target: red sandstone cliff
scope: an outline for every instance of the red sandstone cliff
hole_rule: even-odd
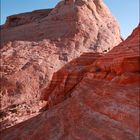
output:
[[[16,107],[20,112],[20,105],[24,106],[30,110],[27,112],[31,112],[30,108],[37,105],[40,97],[41,90],[48,85],[52,77],[53,73],[57,71],[66,64],[66,63],[79,56],[84,52],[107,52],[112,49],[115,45],[119,44],[121,40],[119,27],[115,19],[112,15],[108,9],[101,0],[92,1],[94,0],[87,1],[85,0],[78,0],[74,3],[71,1],[65,4],[61,1],[53,10],[41,10],[28,13],[11,16],[8,18],[6,24],[2,26],[1,37],[1,77],[1,107],[4,111],[8,109],[13,111]],[[7,119],[11,121],[11,118],[16,118],[14,115]],[[15,119],[13,123],[17,123]],[[20,116],[24,116],[22,113]],[[18,116],[16,120],[18,120]]]
[[[49,109],[43,113],[23,123],[17,125],[13,127],[2,132],[2,140],[23,140],[27,139],[34,140],[99,140],[139,140],[139,102],[140,86],[139,88],[140,80],[140,68],[139,64],[140,56],[140,49],[139,51],[140,42],[139,40],[140,36],[139,32],[140,30],[140,26],[135,29],[131,36],[119,45],[114,48],[108,53],[104,55],[90,53],[86,53],[77,58],[73,60],[58,71],[54,75],[51,82],[49,87],[44,90],[43,95],[44,99],[49,100]]]

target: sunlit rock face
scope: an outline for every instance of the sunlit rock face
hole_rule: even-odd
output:
[[[14,15],[7,17],[6,23],[1,27],[4,29],[6,29],[15,27],[27,24],[34,22],[36,22],[41,19],[47,16],[48,16],[48,14],[53,10],[51,9],[44,9],[40,10],[37,10],[30,12],[20,14]],[[7,41],[9,41],[8,39]],[[16,37],[15,38],[16,40]]]
[[[27,121],[17,125],[2,132],[2,140],[24,140],[28,139],[33,140],[102,140],[139,140],[139,102],[140,86],[139,88],[140,80],[140,69],[139,64],[140,52],[139,47],[140,43],[139,41],[140,33],[139,35],[140,26],[133,31],[132,35],[123,42],[114,48],[110,52],[106,54],[92,53],[85,53],[79,57],[73,60],[62,68],[57,72],[53,76],[52,80],[49,86],[45,88],[42,94],[42,99],[47,100],[49,109],[43,113]]]
[[[140,65],[139,60],[140,60],[139,47],[139,32],[140,26],[138,26],[133,32],[131,36],[127,38],[124,42],[121,43],[106,54],[94,53],[85,53],[83,54],[79,57],[73,60],[60,69],[58,72],[54,73],[51,83],[46,87],[42,93],[42,98],[48,101],[50,101],[48,106],[53,106],[66,99],[77,85],[78,84],[82,81],[84,77],[99,80],[104,80],[115,84],[124,85],[139,84],[140,77],[139,76]]]
[[[4,109],[12,105],[27,104],[30,106],[34,106],[32,104],[40,99],[40,94],[42,89],[47,86],[51,79],[54,72],[58,71],[61,68],[68,62],[75,58],[80,56],[84,52],[93,52],[97,53],[100,52],[104,53],[112,49],[113,47],[121,42],[120,31],[118,24],[115,19],[107,8],[102,1],[84,0],[79,0],[75,1],[67,1],[66,3],[63,1],[57,4],[57,5],[54,9],[34,11],[30,13],[15,15],[8,17],[6,24],[2,26],[1,35],[1,92],[1,108]]]

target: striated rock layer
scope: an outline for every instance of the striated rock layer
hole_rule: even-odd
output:
[[[1,75],[0,79],[1,83],[1,108],[4,109],[8,108],[13,105],[18,106],[21,104],[27,104],[30,106],[34,106],[33,103],[37,101],[40,97],[40,93],[43,88],[47,86],[51,79],[54,72],[58,71],[62,67],[68,62],[75,58],[79,56],[84,52],[106,52],[112,49],[113,47],[121,42],[120,32],[119,27],[115,19],[112,15],[108,9],[101,0],[77,0],[76,2],[72,1],[68,1],[65,5],[62,0],[54,9],[46,10],[42,10],[36,11],[29,13],[21,14],[8,17],[6,24],[2,26],[1,35]]]
[[[140,43],[139,41],[140,33],[139,35],[140,26],[139,26],[126,41],[122,42],[121,44],[105,55],[89,53],[84,54],[78,58],[72,61],[57,72],[54,75],[49,87],[43,91],[43,98],[50,101],[48,105],[49,109],[43,113],[23,123],[17,125],[2,132],[2,140],[24,140],[28,139],[33,140],[139,140],[139,96],[140,86],[139,88],[140,80],[140,66],[139,68],[140,52],[139,47]]]
[[[82,55],[78,58],[73,60],[62,68],[57,72],[53,75],[52,81],[49,86],[45,89],[42,95],[43,95],[43,99],[50,101],[50,106],[52,106],[58,103],[60,97],[60,102],[62,102],[66,97],[68,93],[72,91],[75,86],[82,80],[85,75],[90,75],[88,76],[94,79],[104,79],[111,82],[125,85],[129,84],[138,83],[140,78],[139,75],[140,66],[139,59],[140,61],[139,42],[139,33],[140,25],[139,27],[135,29],[132,35],[118,46],[116,47],[105,55],[106,54],[92,53],[86,53]]]

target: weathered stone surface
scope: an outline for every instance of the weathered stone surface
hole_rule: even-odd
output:
[[[102,56],[102,54],[96,53],[85,53],[80,56],[80,57],[73,60],[69,63],[67,64],[63,67],[57,72],[53,74],[52,80],[49,86],[43,90],[42,94],[42,98],[44,101],[44,99],[48,101],[49,100],[49,106],[57,104],[60,102],[61,102],[70,96],[69,93],[73,92],[72,91],[76,86],[83,78],[85,73],[88,72],[89,68],[90,65],[98,58]],[[51,103],[52,99],[54,101]],[[49,99],[47,98],[50,98],[50,101]],[[66,94],[68,95],[65,95]]]
[[[90,77],[94,79],[105,80],[115,83],[122,84],[126,84],[124,85],[130,84],[139,83],[140,77],[139,70],[140,72],[140,60],[139,41],[139,31],[140,27],[136,28],[138,29],[135,29],[131,37],[126,40],[116,47],[106,55],[87,53],[82,55],[78,58],[72,61],[68,64],[66,65],[56,73],[55,73],[49,86],[44,90],[43,95],[43,99],[48,100],[49,100],[49,105],[52,106],[58,103],[63,101],[72,91],[83,78],[86,73]]]
[[[56,73],[55,73],[52,81],[47,92],[47,96],[43,97],[51,103],[48,110],[41,114],[23,123],[17,125],[2,132],[2,140],[24,140],[28,139],[33,140],[100,140],[139,140],[139,99],[140,89],[139,85],[140,83],[139,79],[135,79],[136,76],[139,76],[140,67],[137,67],[139,61],[140,54],[139,45],[139,31],[140,27],[138,27],[128,39],[115,48],[110,52],[103,56],[99,54],[85,54],[69,63]],[[120,70],[121,66],[127,65],[125,64],[132,64],[134,68],[133,69],[129,69],[124,68]],[[113,70],[111,69],[113,65]]]
[[[19,15],[18,18],[27,19],[28,17],[30,18],[34,18],[30,21],[35,21],[30,23],[24,25],[24,20],[23,23],[21,19],[21,21],[23,25],[15,28],[6,29],[2,30],[2,37],[1,41],[4,42],[19,40],[30,41],[36,41],[44,39],[48,39],[57,40],[61,39],[65,42],[60,41],[62,42],[58,45],[62,47],[64,46],[68,48],[71,45],[77,49],[80,47],[81,48],[85,49],[85,50],[90,48],[94,50],[103,51],[108,50],[109,48],[104,48],[103,45],[106,46],[105,44],[109,45],[108,47],[112,48],[112,47],[120,42],[120,33],[118,25],[115,19],[109,11],[107,7],[104,5],[102,1],[97,1],[89,0],[91,1],[82,0],[78,0],[74,3],[69,3],[65,4],[62,2],[60,3],[55,7],[48,16],[48,11],[46,11],[46,16],[43,11],[43,18],[41,15],[39,18],[39,12],[35,12],[28,14],[23,15],[23,14]],[[34,20],[35,15],[37,17],[36,20]],[[12,16],[13,18],[18,16]],[[9,21],[7,21],[6,25],[7,25]],[[80,38],[81,40],[78,39]]]
[[[1,33],[1,76],[1,108],[3,109],[8,107],[14,104],[21,104],[25,102],[28,104],[35,102],[40,98],[40,93],[43,88],[47,86],[52,77],[53,73],[57,71],[65,65],[66,63],[79,56],[84,52],[105,52],[109,50],[114,46],[118,44],[121,40],[119,27],[115,19],[107,8],[102,1],[94,1],[78,0],[74,3],[73,1],[65,3],[63,1],[58,4],[53,10],[45,10],[37,11],[30,13],[21,14],[9,17],[6,23],[2,28]]]
[[[7,17],[6,23],[1,27],[4,28],[10,28],[19,26],[31,23],[36,21],[36,22],[42,19],[43,18],[48,16],[48,14],[53,10],[51,9],[45,9],[41,10],[34,10],[36,11],[20,14],[19,14]]]

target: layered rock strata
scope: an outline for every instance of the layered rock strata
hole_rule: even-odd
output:
[[[73,59],[79,56],[84,52],[106,52],[112,49],[116,45],[121,42],[120,32],[118,24],[116,20],[112,15],[108,9],[101,0],[95,0],[97,1],[89,0],[77,0],[76,2],[72,1],[65,4],[62,0],[54,9],[48,10],[41,10],[28,13],[8,17],[6,24],[2,26],[1,35],[1,75],[0,79],[1,83],[1,107],[3,111],[7,108],[9,109],[11,105],[17,106],[21,104],[27,104],[27,106],[33,106],[33,103],[37,104],[36,103],[40,98],[40,94],[42,89],[47,86],[51,79],[54,72],[58,71],[61,68],[67,63]]]
[[[140,86],[139,88],[140,80],[140,69],[139,64],[140,56],[140,52],[139,48],[140,44],[139,40],[140,36],[139,32],[140,26],[136,29],[135,29],[131,36],[118,46],[104,56],[97,54],[94,55],[89,53],[84,54],[80,57],[72,61],[61,69],[61,70],[55,73],[49,88],[48,87],[45,96],[45,90],[43,94],[44,99],[49,100],[49,109],[43,113],[23,123],[17,125],[13,127],[2,132],[2,140],[23,140],[27,139],[34,140],[85,140],[85,139],[92,140],[139,140],[139,104]]]

